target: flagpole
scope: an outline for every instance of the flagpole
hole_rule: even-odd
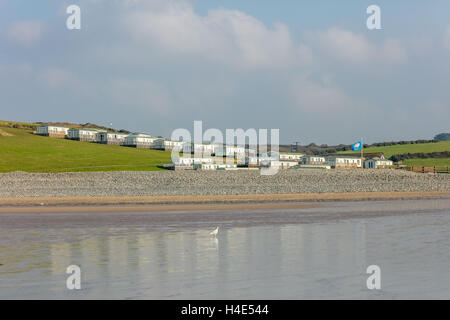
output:
[[[361,137],[361,166],[363,169],[363,140]]]

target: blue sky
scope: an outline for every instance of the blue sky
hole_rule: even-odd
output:
[[[169,137],[173,130],[180,127],[192,130],[193,120],[203,120],[205,128],[279,128],[282,143],[350,143],[362,137],[368,142],[391,140],[431,138],[437,133],[449,130],[450,110],[448,85],[450,78],[450,2],[434,0],[432,6],[426,1],[352,1],[162,0],[102,0],[56,1],[0,0],[0,118],[8,120],[90,122],[138,131]],[[67,30],[65,8],[72,3],[81,6],[82,30]],[[367,30],[365,9],[372,3],[381,6],[381,30]]]

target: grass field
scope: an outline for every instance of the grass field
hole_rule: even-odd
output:
[[[20,171],[35,172],[68,172],[91,171],[132,171],[141,170],[145,171],[162,170],[159,166],[165,163],[170,163],[170,152],[122,147],[113,145],[104,145],[92,143],[45,137],[33,135],[31,130],[23,128],[34,128],[36,124],[0,120],[0,172]],[[414,153],[424,153],[450,151],[450,141],[435,143],[398,145],[366,148],[363,152],[372,153],[384,153],[386,159],[395,154]],[[413,166],[450,166],[450,157],[441,159],[412,159],[404,160],[403,164]],[[347,151],[343,153],[359,156],[360,152]]]
[[[140,149],[111,145],[106,145],[46,137],[33,135],[31,131],[7,127],[2,127],[0,122],[0,129],[3,133],[0,137],[0,172],[20,171],[35,172],[68,172],[91,171],[133,171],[140,170],[144,171],[163,170],[157,166],[170,162],[170,152],[145,149]]]
[[[401,163],[410,166],[449,166],[450,168],[450,158],[441,158],[443,159],[437,158],[433,158],[435,159],[411,159],[405,160]]]
[[[399,154],[412,153],[426,153],[437,152],[450,151],[450,141],[445,141],[441,142],[434,143],[414,144],[410,144],[387,146],[373,147],[365,148],[363,153],[383,153],[386,158],[388,158],[393,155]],[[349,151],[339,152],[341,153],[354,154],[359,156],[360,152]]]
[[[364,149],[364,153],[383,153],[387,159],[393,155],[411,153],[426,153],[437,152],[450,151],[450,141],[444,141],[442,142],[433,143],[415,144],[396,145],[390,146],[370,147]],[[428,159],[410,159],[402,161],[401,163],[411,166],[450,166],[450,158],[430,158]],[[360,156],[360,152],[349,151],[339,152],[352,155]]]

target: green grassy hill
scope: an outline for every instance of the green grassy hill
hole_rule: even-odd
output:
[[[113,145],[106,145],[39,136],[32,134],[32,130],[21,129],[4,126],[0,122],[0,172],[20,171],[35,172],[67,172],[90,171],[132,171],[140,170],[144,171],[161,170],[158,166],[170,162],[170,152],[145,149],[139,149]]]
[[[364,153],[383,153],[386,158],[396,155],[410,153],[426,153],[437,152],[450,151],[450,141],[444,141],[435,143],[411,144],[407,144],[387,146],[371,147],[364,149]],[[450,158],[431,158],[429,159],[409,159],[402,162],[403,164],[419,166],[445,166],[450,165]],[[339,153],[355,155],[359,156],[361,152],[347,151]]]
[[[159,166],[165,163],[170,163],[170,152],[145,149],[130,148],[112,145],[106,145],[38,136],[31,133],[38,125],[30,123],[7,121],[0,120],[0,172],[20,171],[35,172],[66,172],[89,171],[162,170]],[[450,151],[450,140],[436,143],[408,144],[365,148],[364,153],[383,153],[387,159],[393,155],[412,153],[425,153]],[[450,158],[432,158],[428,159],[404,159],[403,164],[418,166],[450,166]],[[338,153],[352,154],[358,156],[360,152],[347,151]]]
[[[411,159],[403,160],[402,163],[403,164],[410,166],[449,166],[450,168],[450,158],[431,158],[429,159]]]
[[[435,152],[450,151],[450,141],[445,141],[441,142],[434,143],[414,144],[408,144],[387,146],[373,147],[365,148],[363,153],[383,153],[386,158],[388,158],[393,155],[399,154],[412,153],[428,153]],[[339,153],[358,154],[361,152],[348,151]]]

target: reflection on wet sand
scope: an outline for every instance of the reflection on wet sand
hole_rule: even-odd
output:
[[[158,226],[143,223],[146,213],[115,214],[111,222],[107,216],[98,217],[103,223],[92,224],[81,219],[75,227],[68,226],[64,219],[48,226],[41,222],[29,222],[26,228],[19,227],[20,222],[34,217],[27,215],[9,217],[0,224],[0,298],[75,298],[79,299],[102,298],[165,299],[198,298],[259,298],[263,299],[354,298],[375,298],[420,297],[421,292],[427,297],[450,297],[450,285],[442,281],[450,261],[448,250],[450,230],[449,203],[437,205],[430,203],[431,212],[424,214],[425,207],[421,203],[419,212],[406,214],[381,215],[368,218],[326,219],[309,222],[311,214],[329,216],[330,212],[355,211],[356,204],[340,204],[336,207],[309,209],[297,209],[284,212],[268,211],[255,213],[253,221],[241,222],[230,212],[216,213],[214,221],[209,220],[213,215],[198,213],[198,229],[194,225],[176,221],[177,215],[167,214],[167,223],[158,219]],[[383,290],[377,293],[366,288],[366,267],[372,264],[380,265],[383,272]],[[65,289],[66,267],[72,264],[80,266],[82,271],[82,290],[76,292]],[[378,204],[395,212],[397,203],[400,211],[405,209],[403,202]],[[221,220],[221,230],[216,239],[208,234],[212,225],[216,225]],[[373,213],[379,209],[372,203]],[[120,224],[115,222],[120,214]]]

